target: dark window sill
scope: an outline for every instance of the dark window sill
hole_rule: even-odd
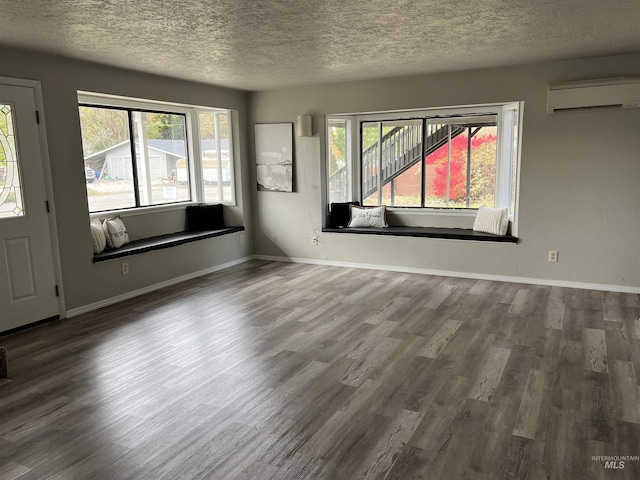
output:
[[[204,239],[225,235],[245,230],[243,225],[238,227],[228,227],[224,229],[193,232],[180,232],[137,240],[132,242],[117,249],[110,249],[94,255],[93,259],[94,263],[138,254],[171,247]]]
[[[510,235],[503,236],[480,232],[477,232],[471,229],[453,228],[423,227],[395,226],[384,228],[374,228],[370,227],[364,228],[323,228],[322,232],[334,233],[379,235],[416,237],[446,239],[508,243],[518,243],[518,238]]]

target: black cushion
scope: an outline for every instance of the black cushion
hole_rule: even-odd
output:
[[[339,228],[346,227],[350,220],[350,209],[351,205],[360,206],[360,201],[352,201],[354,202],[349,202],[331,203],[330,208],[329,228]]]
[[[187,222],[186,229],[188,231],[196,231],[213,230],[226,228],[223,213],[223,204],[200,204],[198,205],[191,205],[186,207],[186,218]]]

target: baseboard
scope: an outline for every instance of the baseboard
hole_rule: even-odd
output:
[[[640,294],[640,287],[623,286],[619,285],[596,284],[579,282],[521,277],[515,277],[498,275],[463,272],[407,267],[331,261],[301,258],[261,255],[253,255],[252,259],[330,266],[376,270],[389,271],[430,275],[473,279],[525,284],[563,287],[570,288],[616,292],[621,293]]]
[[[66,317],[70,318],[145,294],[157,290],[234,266],[244,263],[252,259],[318,265],[353,268],[442,276],[515,283],[562,287],[636,294],[640,294],[640,287],[629,287],[617,285],[597,284],[568,281],[521,277],[515,277],[498,275],[463,272],[407,267],[346,262],[331,261],[303,258],[261,255],[252,255],[168,280],[90,304],[66,311]]]
[[[126,293],[90,304],[66,311],[66,317],[69,318],[76,316],[107,306],[127,300],[141,295],[186,281],[244,263],[252,259],[254,257],[249,256],[228,262],[168,280]]]

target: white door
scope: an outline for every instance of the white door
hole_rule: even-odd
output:
[[[46,319],[55,318],[59,315],[59,309],[51,240],[44,170],[36,115],[35,92],[33,88],[0,84],[0,332]]]

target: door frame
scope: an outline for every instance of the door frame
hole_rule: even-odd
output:
[[[42,166],[44,177],[46,194],[49,206],[49,232],[51,243],[51,250],[56,283],[58,287],[58,313],[60,319],[66,318],[66,310],[64,298],[64,291],[58,234],[57,219],[54,196],[47,136],[46,133],[46,123],[42,90],[40,81],[27,79],[0,76],[0,84],[9,86],[24,87],[32,88],[34,92],[35,102],[39,118],[38,129]]]

